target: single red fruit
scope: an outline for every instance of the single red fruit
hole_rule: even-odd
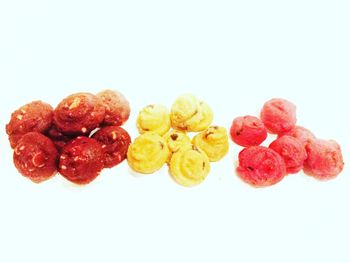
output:
[[[111,168],[117,165],[126,159],[127,154],[130,143],[131,145],[131,140],[130,136],[127,131],[120,127],[116,126],[108,126],[101,129],[94,134],[92,138],[93,138],[100,142],[102,146],[104,153],[104,164],[106,168]]]
[[[300,141],[293,137],[289,136],[282,136],[270,144],[269,148],[273,150],[279,154],[284,160],[286,165],[287,173],[294,174],[298,172],[303,169],[305,160],[307,159],[307,154],[304,145]]]
[[[286,100],[282,99],[276,99],[269,100],[269,101],[265,103],[261,112],[261,119],[266,127],[270,133],[276,134],[280,134],[291,130],[295,127],[297,119],[296,118],[296,106],[292,103]]]
[[[51,140],[45,136],[37,132],[29,132],[20,139],[14,151],[13,157],[14,163],[18,171],[24,176],[36,183],[40,183],[50,178],[57,173],[57,165],[58,153],[55,146]]]
[[[76,93],[65,98],[56,108],[54,112],[54,123],[57,128],[63,133],[70,136],[75,135],[89,135],[91,131],[99,127],[103,120],[105,116],[105,108],[103,105],[101,100],[96,96],[92,94],[88,93]]]
[[[306,149],[308,157],[305,163],[304,172],[320,180],[325,180],[332,179],[338,176],[342,171],[344,167],[344,163],[341,148],[337,142],[330,140],[331,141],[321,140],[314,140],[306,146]]]
[[[280,155],[274,151],[268,148],[261,146],[254,146],[243,149],[240,153],[239,156],[239,165],[237,169],[237,172],[240,178],[247,183],[255,187],[264,187],[271,186],[276,184],[282,180],[286,174],[286,167],[284,161]]]
[[[99,174],[103,168],[103,150],[101,144],[94,139],[81,136],[71,141],[63,148],[62,153],[60,157],[59,164],[59,170],[60,174],[70,181],[74,183],[82,185],[87,184],[93,181]]]
[[[246,116],[242,117],[234,118],[230,131],[231,137],[234,142],[244,147],[255,146],[259,145],[266,140],[267,136],[267,130],[264,125],[262,121],[256,117],[252,116]]]
[[[124,124],[129,118],[130,114],[130,107],[129,103],[125,97],[124,96],[124,95],[119,92],[111,90],[105,90],[101,92],[96,95],[102,100],[104,107],[105,105],[106,113],[103,122],[104,127],[105,126],[120,126]]]
[[[52,123],[53,115],[53,108],[48,104],[41,101],[35,101],[21,107],[17,110],[12,113],[10,122],[6,126],[6,131],[9,137],[9,139],[12,148],[15,148],[18,142],[22,136],[29,132],[36,132],[43,133],[47,131],[51,127]]]

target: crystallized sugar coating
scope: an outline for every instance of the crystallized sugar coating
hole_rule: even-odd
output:
[[[296,118],[296,106],[292,103],[286,100],[275,98],[277,99],[272,99],[265,103],[261,112],[261,119],[266,127],[271,133],[275,134],[279,134],[290,131],[295,127],[297,119]]]
[[[199,103],[198,99],[194,96],[190,94],[186,94],[178,97],[172,106],[171,111],[171,123],[173,128],[184,131],[188,131],[190,126],[197,125],[201,121],[202,117],[201,113],[199,113]]]
[[[80,136],[75,139],[69,142],[63,149],[60,157],[59,164],[59,170],[60,174],[70,181],[76,184],[82,185],[87,184],[93,181],[100,173],[104,166],[103,159],[103,151],[102,147],[100,143],[94,139]]]
[[[57,165],[58,153],[55,146],[51,140],[45,136],[37,132],[29,132],[23,136],[19,141],[14,151],[13,157],[14,163],[18,171],[24,176],[36,183],[40,183],[50,178],[57,173]]]
[[[190,94],[186,94],[177,98],[177,99],[172,106],[170,116],[171,120],[171,124],[173,128],[178,130],[190,132],[199,132],[204,130],[208,128],[211,124],[213,120],[213,113],[209,105],[204,102],[200,101],[194,96]]]
[[[295,126],[293,129],[287,132],[280,135],[278,136],[280,137],[286,135],[291,136],[295,138],[300,141],[303,144],[304,148],[307,144],[316,139],[315,135],[309,130],[303,127],[299,126]]]
[[[212,126],[205,131],[200,133],[193,138],[192,143],[198,148],[205,152],[211,162],[216,162],[222,159],[228,152],[229,148],[229,144],[227,132],[224,127]]]
[[[293,137],[289,136],[282,136],[270,144],[269,148],[273,150],[279,154],[284,160],[286,165],[287,173],[293,174],[298,172],[303,169],[304,165],[307,155],[304,145],[297,139]]]
[[[247,183],[255,187],[263,187],[270,186],[276,184],[282,180],[286,174],[286,167],[284,161],[280,155],[274,151],[268,148],[261,146],[254,146],[243,149],[240,153],[239,156],[239,165],[237,168],[237,172],[240,178]]]
[[[146,132],[153,132],[158,134],[162,136],[169,131],[171,125],[170,124],[170,114],[168,110],[165,106],[161,105],[149,105],[141,110],[137,118],[137,125],[138,131],[142,134]]]
[[[344,163],[342,154],[341,149],[338,143],[332,140],[329,141],[325,140],[321,140],[317,139],[307,144],[306,149],[308,157],[305,163],[304,172],[320,180],[325,180],[332,179],[338,176],[342,171],[344,167]]]
[[[129,118],[130,114],[130,107],[129,103],[123,94],[117,91],[111,90],[105,90],[97,94],[97,97],[101,99],[103,104],[105,107],[105,114],[103,122],[103,126],[120,126],[124,124]]]
[[[150,174],[155,172],[162,168],[166,162],[170,154],[169,150],[164,139],[159,135],[155,133],[146,133],[135,139],[135,140],[130,146],[127,155],[128,164],[134,171],[145,174]]]
[[[257,146],[266,140],[267,136],[267,130],[264,125],[262,121],[258,118],[253,116],[245,116],[241,117],[235,118],[232,124],[230,132],[232,140],[237,144],[244,147],[253,146]]]
[[[191,147],[192,145],[191,140],[187,134],[183,132],[175,130],[172,130],[163,136],[166,141],[167,144],[169,149],[172,153],[174,153],[182,149],[182,148]]]
[[[61,101],[54,111],[54,123],[59,130],[68,135],[89,135],[91,131],[97,128],[102,122],[105,116],[105,108],[102,103],[101,99],[94,95],[89,93],[77,93],[69,96]]]
[[[96,139],[96,140],[102,144],[104,155],[103,161],[104,161],[105,168],[111,168],[117,165],[126,159],[129,145],[131,144],[131,140],[130,136],[127,131],[120,127],[116,126],[107,126],[102,128],[94,134],[92,138]]]
[[[53,114],[53,108],[48,104],[41,101],[34,101],[23,106],[18,109],[12,113],[10,122],[6,126],[6,131],[9,137],[9,139],[12,148],[15,148],[18,142],[22,136],[29,132],[35,132],[44,133],[50,128],[52,124]]]
[[[202,101],[199,101],[199,112],[201,113],[202,117],[202,118],[198,124],[193,126],[191,131],[198,132],[206,130],[212,123],[213,121],[213,112],[209,105],[206,103]]]
[[[56,147],[59,152],[61,152],[61,151],[66,144],[71,140],[74,138],[72,137],[64,134],[60,131],[59,131],[55,125],[52,125],[50,129],[46,132],[46,136],[50,138],[52,140]]]
[[[190,187],[198,185],[204,181],[210,171],[210,165],[209,160],[206,154],[201,150],[194,146],[190,148],[186,148],[175,153],[173,155],[170,162],[170,173],[177,183],[183,186]]]
[[[171,158],[173,154],[179,151],[184,149],[191,148],[192,144],[191,140],[187,134],[181,131],[173,130],[172,130],[163,136],[165,140],[170,152],[169,159],[168,157],[167,163],[170,163]]]

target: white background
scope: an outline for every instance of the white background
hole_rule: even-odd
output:
[[[349,161],[349,137],[350,39],[350,5],[348,0],[240,1],[196,1],[190,0],[160,1],[86,1],[61,0],[57,1],[32,1],[0,0],[0,86],[2,93],[0,100],[1,117],[0,232],[0,262],[220,262],[333,262],[350,262],[349,246],[350,242],[350,179],[347,167],[337,179],[329,182],[319,182],[302,174],[290,176],[275,187],[264,189],[254,189],[240,181],[233,171],[240,148],[232,143],[230,153],[222,162],[213,164],[210,176],[201,186],[191,189],[182,188],[172,181],[165,166],[160,173],[144,176],[133,176],[125,163],[114,169],[104,171],[96,181],[87,187],[74,187],[59,176],[41,185],[35,185],[18,174],[12,163],[12,155],[4,129],[12,111],[30,101],[40,99],[55,105],[67,95],[80,91],[96,92],[105,88],[118,89],[126,95],[132,106],[132,115],[126,127],[135,139],[136,134],[135,123],[137,112],[150,103],[161,103],[170,106],[177,96],[185,92],[191,92],[208,102],[215,112],[215,124],[228,127],[235,116],[257,113],[265,101],[273,97],[282,97],[297,103],[299,124],[306,126],[322,138],[335,139],[342,145],[345,161]]]

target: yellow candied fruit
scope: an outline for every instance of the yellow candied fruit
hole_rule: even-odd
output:
[[[227,132],[224,127],[212,126],[205,131],[195,136],[192,141],[193,144],[205,152],[211,162],[215,162],[220,160],[228,153],[229,147],[229,141]]]
[[[155,172],[162,168],[162,167],[166,162],[169,156],[170,152],[164,139],[159,135],[155,133],[146,133],[141,135],[130,145],[127,156],[129,166],[135,171],[141,173],[146,174],[150,174]]]
[[[191,140],[187,134],[181,131],[171,130],[166,134],[164,135],[164,139],[165,139],[169,149],[172,153],[178,152],[180,150],[187,147],[191,147],[192,145]]]
[[[194,96],[190,94],[186,94],[179,97],[174,103],[171,109],[170,117],[172,126],[175,129],[183,131],[191,132],[195,132],[202,131],[209,127],[213,120],[213,113],[209,106],[205,103],[200,101]]]
[[[206,154],[201,150],[194,146],[193,147],[181,150],[173,154],[170,163],[170,172],[172,176],[179,184],[183,186],[190,187],[198,185],[204,181],[210,171],[210,165],[209,160]]]
[[[189,138],[187,134],[181,131],[172,130],[163,136],[163,137],[165,140],[171,153],[171,154],[168,159],[167,163],[169,163],[172,155],[173,154],[179,151],[179,150],[192,147],[191,139]]]
[[[199,102],[196,97],[190,94],[186,94],[177,98],[172,106],[170,114],[171,124],[173,128],[179,130],[184,131],[188,131],[186,132],[192,131],[192,127],[198,125],[202,119],[202,115],[199,109]]]
[[[192,125],[192,130],[196,132],[204,131],[205,130],[212,124],[213,120],[213,113],[211,109],[208,104],[204,102],[200,102],[199,107],[199,111],[201,112],[202,116],[202,117],[201,121],[197,124],[193,126]]]
[[[171,125],[170,124],[170,117],[168,109],[165,106],[161,105],[149,105],[140,111],[138,116],[137,119],[137,127],[140,133],[142,134],[148,132],[153,132],[158,134],[162,136],[163,135],[169,131]]]

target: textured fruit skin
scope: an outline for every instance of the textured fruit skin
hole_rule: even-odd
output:
[[[264,187],[271,186],[276,184],[282,180],[286,174],[286,167],[284,161],[280,155],[274,151],[268,148],[261,146],[254,146],[243,149],[240,153],[239,156],[239,165],[237,169],[238,176],[244,181],[252,186],[257,187]]]
[[[131,112],[129,103],[123,94],[117,91],[111,90],[104,90],[97,94],[97,97],[101,99],[103,104],[105,108],[105,114],[102,126],[122,126],[129,118]]]
[[[40,133],[36,132],[31,132],[26,134],[19,140],[18,144],[14,150],[13,159],[15,166],[20,173],[32,181],[36,183],[40,183],[47,180],[57,173],[57,165],[58,153],[55,146],[51,140],[45,136]]]
[[[226,128],[217,126],[211,126],[206,130],[198,134],[193,138],[192,142],[195,146],[203,151],[208,157],[210,162],[216,162],[220,160],[225,157],[229,150],[229,141]]]
[[[105,108],[103,105],[101,100],[96,96],[92,94],[88,93],[77,93],[69,96],[62,100],[59,104],[54,111],[54,123],[58,130],[60,130],[63,134],[71,136],[84,135],[89,135],[91,131],[99,127],[104,119],[105,115]]]
[[[68,142],[74,138],[75,137],[65,135],[60,131],[59,131],[55,125],[52,125],[50,129],[45,133],[46,136],[52,140],[56,147],[59,153],[60,152],[61,152],[63,148]]]
[[[295,126],[297,121],[296,114],[296,106],[292,103],[286,100],[282,99],[275,98],[270,100],[265,103],[261,111],[261,119],[266,127],[270,133],[275,134],[280,134],[292,130]]]
[[[127,158],[129,166],[135,171],[139,173],[146,174],[151,174],[157,171],[162,168],[168,159],[170,154],[168,147],[164,138],[159,135],[155,133],[144,133],[135,139],[133,143],[129,147]]]
[[[163,137],[165,140],[171,153],[174,153],[180,150],[187,148],[191,148],[192,146],[191,140],[189,136],[184,132],[175,130],[172,130],[163,136]]]
[[[295,126],[293,129],[287,132],[278,135],[281,137],[285,135],[291,136],[295,138],[302,143],[305,148],[306,146],[306,145],[316,139],[315,135],[309,130],[301,126]]]
[[[317,179],[322,180],[327,180],[332,179],[338,176],[342,171],[344,167],[344,163],[341,148],[337,142],[330,140],[331,141],[321,140],[314,140],[306,146],[306,149],[308,157],[306,161],[305,160],[304,172],[309,175]]]
[[[237,144],[244,147],[255,146],[259,145],[266,140],[267,136],[267,130],[264,124],[259,118],[252,116],[246,115],[248,116],[239,117],[234,119],[230,130],[230,134],[233,141]]]
[[[80,136],[75,139],[69,142],[63,149],[60,157],[59,164],[59,170],[60,174],[70,181],[76,184],[82,185],[87,184],[93,181],[99,174],[104,167],[103,158],[103,151],[102,147],[100,143],[94,139]]]
[[[102,128],[94,134],[92,138],[96,139],[98,141],[102,144],[103,152],[104,150],[104,155],[103,160],[105,168],[111,168],[119,164],[126,159],[129,145],[131,144],[131,138],[127,131],[120,127],[116,126],[108,126],[103,128]]]
[[[210,126],[213,121],[213,114],[212,110],[207,103],[202,101],[198,100],[198,98],[191,94],[184,94],[176,99],[171,108],[170,116],[172,129],[173,128],[180,131],[193,132],[198,132],[206,130]]]
[[[286,165],[287,173],[292,174],[297,173],[303,169],[305,160],[307,159],[307,154],[304,145],[297,139],[293,137],[289,136],[282,136],[270,144],[269,148],[273,150],[279,154],[284,160]]]
[[[167,145],[170,152],[170,153],[166,162],[169,164],[173,154],[181,150],[184,150],[192,147],[192,143],[190,137],[184,132],[175,130],[171,130],[163,136],[164,139]]]
[[[53,108],[48,104],[41,101],[34,101],[21,107],[12,113],[10,121],[6,126],[6,131],[8,135],[11,146],[14,149],[22,136],[29,132],[35,132],[44,133],[50,128],[52,124],[53,114]]]
[[[179,184],[186,187],[191,187],[196,186],[200,184],[205,180],[208,175],[210,171],[210,164],[208,156],[200,149],[195,146],[183,149],[173,154],[169,165],[170,173],[175,181]]]
[[[170,129],[171,125],[170,120],[170,115],[169,110],[165,106],[157,104],[153,104],[146,107],[141,110],[138,115],[136,124],[137,124],[138,131],[142,134],[147,132],[151,132],[156,133],[162,136],[167,133]]]

